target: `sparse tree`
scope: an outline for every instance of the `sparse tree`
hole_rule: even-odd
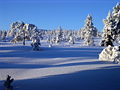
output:
[[[25,45],[25,40],[30,40],[33,36],[37,35],[35,36],[39,36],[39,33],[36,26],[33,24],[26,24],[23,22],[15,22],[11,24],[11,32],[9,33],[12,33],[14,37],[14,39],[12,41],[14,42],[23,41],[23,45]]]

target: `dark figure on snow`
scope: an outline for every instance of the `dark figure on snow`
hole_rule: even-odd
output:
[[[5,82],[4,83],[5,90],[13,90],[13,86],[10,84],[14,81],[13,77],[11,80],[11,76],[7,75],[7,78]]]

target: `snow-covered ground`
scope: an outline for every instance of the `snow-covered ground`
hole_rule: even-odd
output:
[[[32,47],[28,44],[25,46],[19,44],[1,43],[0,48],[0,90],[4,90],[3,86],[3,82],[6,78],[7,75],[11,75],[15,80],[13,84],[14,90],[120,90],[120,66],[119,64],[115,64],[111,62],[103,62],[98,60],[98,56],[102,50],[104,48],[102,47],[97,46],[91,47],[85,47],[77,43],[74,45],[66,45],[68,44],[62,45],[57,45],[50,48],[49,48],[47,44],[43,43],[42,42],[41,51],[32,51]]]

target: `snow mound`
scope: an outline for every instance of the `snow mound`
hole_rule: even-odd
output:
[[[120,60],[120,46],[110,46],[110,45],[104,49],[103,50],[99,55],[99,60],[106,61],[119,62]]]

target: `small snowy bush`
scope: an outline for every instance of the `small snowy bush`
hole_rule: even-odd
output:
[[[103,50],[99,55],[99,60],[106,61],[118,62],[117,63],[120,61],[120,46],[114,46],[114,47],[109,45],[109,46],[104,49]]]
[[[40,49],[40,47],[38,47],[42,44],[40,44],[40,40],[39,37],[34,37],[33,36],[31,45],[34,51],[39,51]]]

